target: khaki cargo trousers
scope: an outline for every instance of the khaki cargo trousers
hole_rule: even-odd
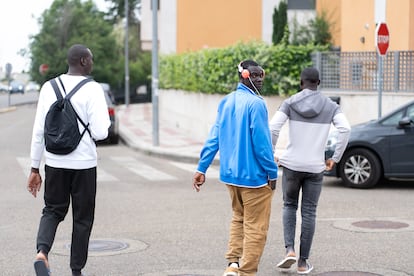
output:
[[[239,276],[253,276],[257,274],[258,267],[266,242],[271,210],[271,203],[273,195],[273,191],[269,185],[258,188],[248,188],[238,187],[230,185],[226,185],[229,191],[231,199],[233,212],[232,219],[230,226],[230,236],[228,246],[228,250],[225,257],[229,262],[240,262]]]

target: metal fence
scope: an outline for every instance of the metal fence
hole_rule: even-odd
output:
[[[321,83],[320,87],[323,89],[355,91],[374,91],[378,90],[378,75],[379,55],[375,52],[345,52],[334,51],[330,52],[317,52],[312,55],[313,65],[319,70],[320,74]],[[414,92],[414,51],[395,51],[387,53],[383,58],[383,84],[382,91],[395,92],[401,91],[408,92]]]

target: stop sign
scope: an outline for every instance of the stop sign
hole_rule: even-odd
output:
[[[48,64],[41,64],[39,67],[39,72],[43,75],[47,72],[49,68]]]
[[[389,31],[386,23],[379,23],[376,29],[376,33],[375,38],[376,46],[379,54],[382,55],[386,55],[389,45]]]

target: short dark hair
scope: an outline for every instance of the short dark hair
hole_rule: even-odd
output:
[[[248,69],[249,66],[259,66],[258,63],[252,60],[243,60],[245,61],[241,61],[238,65],[238,72],[239,78],[242,78],[241,73],[243,69]]]
[[[243,60],[245,61],[241,61],[239,64],[239,65],[242,69],[246,69],[250,66],[259,66],[258,63],[252,60]]]
[[[301,74],[301,80],[306,81],[307,81],[314,84],[318,83],[319,79],[319,73],[317,69],[312,67],[308,67],[303,70]]]
[[[77,65],[82,57],[87,57],[91,54],[90,53],[85,45],[79,44],[73,44],[69,49],[67,55],[67,61],[69,65]]]

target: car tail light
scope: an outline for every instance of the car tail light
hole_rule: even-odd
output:
[[[115,116],[115,109],[113,108],[108,108],[109,115],[111,116]]]

